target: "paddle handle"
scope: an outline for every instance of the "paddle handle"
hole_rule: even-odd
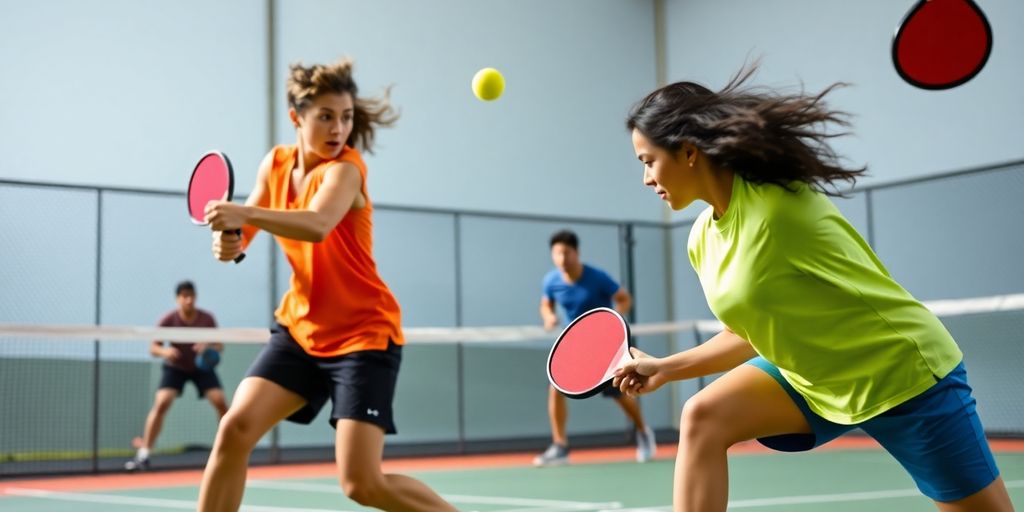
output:
[[[614,374],[615,370],[621,367],[626,363],[633,359],[628,346],[628,340],[624,341],[608,369],[605,376],[605,379],[611,378]]]
[[[244,260],[246,256],[244,252],[240,254],[233,260],[235,264],[237,264]],[[241,229],[237,229],[232,231],[233,233],[237,235],[241,238],[242,237],[242,233]]]

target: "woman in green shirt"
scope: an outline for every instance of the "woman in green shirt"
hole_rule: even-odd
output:
[[[675,511],[725,512],[728,499],[727,448],[749,438],[785,452],[811,449],[857,427],[865,431],[892,453],[941,511],[1009,511],[1013,509],[984,435],[957,345],[936,317],[893,280],[871,249],[828,199],[838,182],[852,182],[866,170],[844,168],[827,142],[829,123],[847,127],[844,113],[827,110],[822,98],[838,84],[813,97],[742,87],[755,68],[740,73],[719,93],[692,82],[675,83],[652,92],[633,109],[627,121],[637,156],[644,165],[644,182],[676,211],[699,199],[711,205],[695,221],[688,242],[688,256],[699,277],[710,307],[727,328],[700,346],[659,360],[633,350],[637,358],[619,370],[613,384],[632,395],[650,392],[667,382],[729,371],[689,399],[683,408],[674,487]]]

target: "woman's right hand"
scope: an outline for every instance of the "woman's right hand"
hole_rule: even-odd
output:
[[[661,370],[660,359],[652,357],[632,346],[630,351],[634,358],[626,363],[614,372],[613,385],[626,395],[633,396],[652,392],[668,381],[667,375]]]
[[[233,232],[227,231],[213,231],[212,251],[215,258],[222,262],[232,261],[243,252],[242,241],[241,236]]]

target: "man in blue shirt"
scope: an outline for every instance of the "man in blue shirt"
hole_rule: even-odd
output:
[[[551,255],[555,268],[546,274],[543,281],[543,293],[540,305],[540,313],[545,329],[552,330],[558,325],[559,321],[556,311],[556,303],[564,310],[567,323],[588,310],[599,307],[612,307],[621,314],[627,315],[632,303],[631,295],[603,270],[582,263],[579,258],[579,240],[573,231],[564,230],[555,233],[550,240]],[[534,459],[534,465],[543,466],[567,464],[569,451],[566,430],[567,410],[565,397],[550,386],[548,406],[553,442],[546,451]],[[617,388],[609,387],[602,394],[615,400],[637,427],[637,461],[644,462],[651,459],[656,447],[654,433],[645,423],[635,398],[622,395]]]

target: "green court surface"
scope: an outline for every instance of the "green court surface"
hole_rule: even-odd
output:
[[[798,454],[752,454],[730,456],[730,510],[749,509],[761,512],[844,511],[896,512],[935,511],[934,505],[918,493],[910,478],[889,455],[875,449]],[[670,510],[673,461],[664,459],[645,464],[625,463],[591,464],[538,469],[527,467],[412,472],[442,494],[461,510],[486,512],[655,511]],[[56,492],[17,487],[15,482],[6,482],[8,496],[0,497],[0,511],[35,512],[47,511],[106,512],[149,510],[194,510],[198,489],[194,486],[94,492]],[[310,512],[367,510],[344,497],[332,478],[295,480],[249,480],[242,510],[252,512]],[[1024,506],[1024,453],[1007,453],[996,456],[1014,503]]]

